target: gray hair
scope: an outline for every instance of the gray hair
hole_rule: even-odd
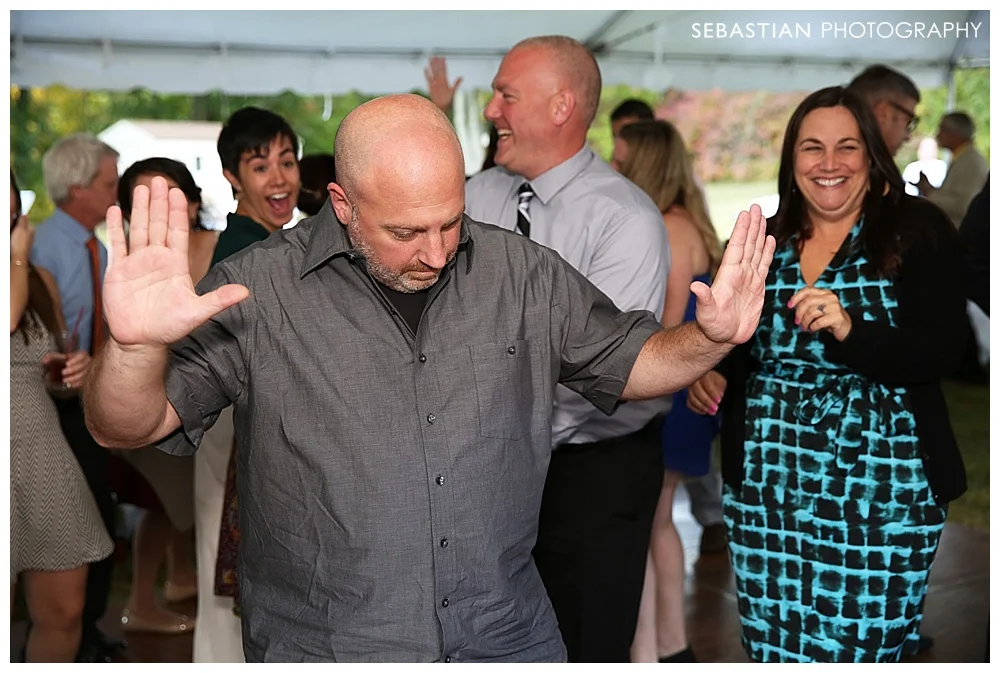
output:
[[[954,112],[944,116],[940,122],[940,126],[966,140],[971,140],[975,133],[975,126],[973,120],[968,114],[961,112]]]
[[[119,153],[111,147],[91,134],[76,134],[59,139],[43,156],[42,165],[45,187],[52,201],[58,206],[68,199],[72,186],[88,186],[96,177],[102,159],[108,155],[118,159]]]

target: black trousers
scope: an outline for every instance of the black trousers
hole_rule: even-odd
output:
[[[78,397],[65,400],[55,400],[62,430],[79,463],[109,533],[114,540],[116,507],[109,475],[109,452],[94,440],[86,426],[82,404]],[[85,603],[82,621],[84,642],[97,631],[97,623],[106,613],[114,566],[113,555],[89,566]]]
[[[554,449],[542,500],[538,537],[533,556],[555,611],[570,663],[628,663],[637,621],[652,523],[662,484],[663,470],[660,430],[662,420],[658,418],[639,431],[626,436],[587,444],[565,445]]]

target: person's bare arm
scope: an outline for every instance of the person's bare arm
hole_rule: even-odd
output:
[[[733,348],[733,344],[715,342],[707,338],[697,323],[691,322],[655,334],[646,341],[634,365],[622,398],[625,401],[651,399],[671,394],[691,384],[710,370]]]
[[[201,296],[196,293],[190,277],[187,252],[188,232],[187,202],[179,189],[168,190],[165,180],[155,177],[150,190],[140,184],[135,190],[130,228],[130,246],[126,248],[121,212],[116,206],[109,209],[107,220],[111,254],[104,284],[104,306],[111,337],[93,364],[84,395],[87,426],[96,440],[107,448],[135,448],[154,443],[180,427],[179,415],[167,398],[166,383],[169,345],[177,342],[227,308],[248,297],[248,289],[239,285],[224,285]]]
[[[33,232],[26,216],[21,215],[11,233],[10,240],[10,330],[11,334],[16,330],[29,303],[29,255],[33,238]]]
[[[668,236],[671,254],[670,269],[667,282],[662,323],[667,329],[682,324],[690,296],[690,286],[693,280],[693,260],[694,252],[691,233],[692,226],[681,217],[668,214],[663,218]]]
[[[697,298],[696,322],[656,333],[647,340],[634,363],[621,400],[650,399],[670,394],[693,383],[716,365],[733,347],[748,340],[757,328],[764,298],[764,284],[774,252],[775,240],[766,234],[766,222],[756,204],[749,213],[741,212],[712,287],[698,281],[690,285]]]
[[[180,427],[180,418],[166,397],[165,376],[168,360],[168,348],[163,346],[122,346],[111,339],[92,362],[89,380],[84,398],[86,422],[95,440],[102,446],[118,449],[132,449],[150,445],[165,437]]]

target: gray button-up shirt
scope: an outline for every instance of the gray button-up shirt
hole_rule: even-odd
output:
[[[624,313],[554,252],[503,229],[464,219],[458,253],[430,293],[418,332],[414,335],[375,285],[328,204],[320,214],[216,264],[198,288],[203,292],[233,281],[248,286],[251,297],[215,317],[172,348],[166,392],[183,425],[159,445],[170,453],[192,453],[223,407],[234,404],[241,530],[240,575],[244,646],[248,661],[561,661],[566,655],[553,611],[531,556],[551,447],[549,422],[555,386],[561,381],[607,414],[615,408],[641,347],[660,326],[647,312]]]
[[[670,258],[664,218],[647,194],[613,169],[586,147],[573,156],[530,182],[536,196],[530,201],[531,239],[553,249],[624,310],[647,310],[662,319]],[[602,414],[570,388],[560,386],[557,390],[552,418],[554,444],[583,443],[627,435],[644,427],[655,415],[670,411],[670,398],[624,404],[611,418]],[[473,219],[515,230],[517,219],[518,189],[526,180],[498,166],[472,177],[466,184],[466,213]]]

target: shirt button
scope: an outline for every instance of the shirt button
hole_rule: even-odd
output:
[[[436,483],[439,485],[443,485],[445,482],[445,478],[443,475],[439,475],[436,479]]]
[[[444,659],[445,664],[446,663],[450,663],[451,662],[451,658],[450,656],[446,656]]]
[[[448,598],[444,598],[441,603],[441,604],[443,608],[447,608],[450,604],[450,600]]]
[[[440,547],[445,548],[448,546],[449,542],[447,538],[443,538],[440,542]]]
[[[507,350],[508,354],[513,355],[516,353],[516,348],[513,346],[509,346]]]
[[[420,354],[418,358],[418,359],[420,363],[424,363],[428,360],[427,359],[426,355],[422,354]]]
[[[433,414],[429,414],[427,417],[427,421],[429,424],[433,424],[435,422],[436,418],[437,417]]]

